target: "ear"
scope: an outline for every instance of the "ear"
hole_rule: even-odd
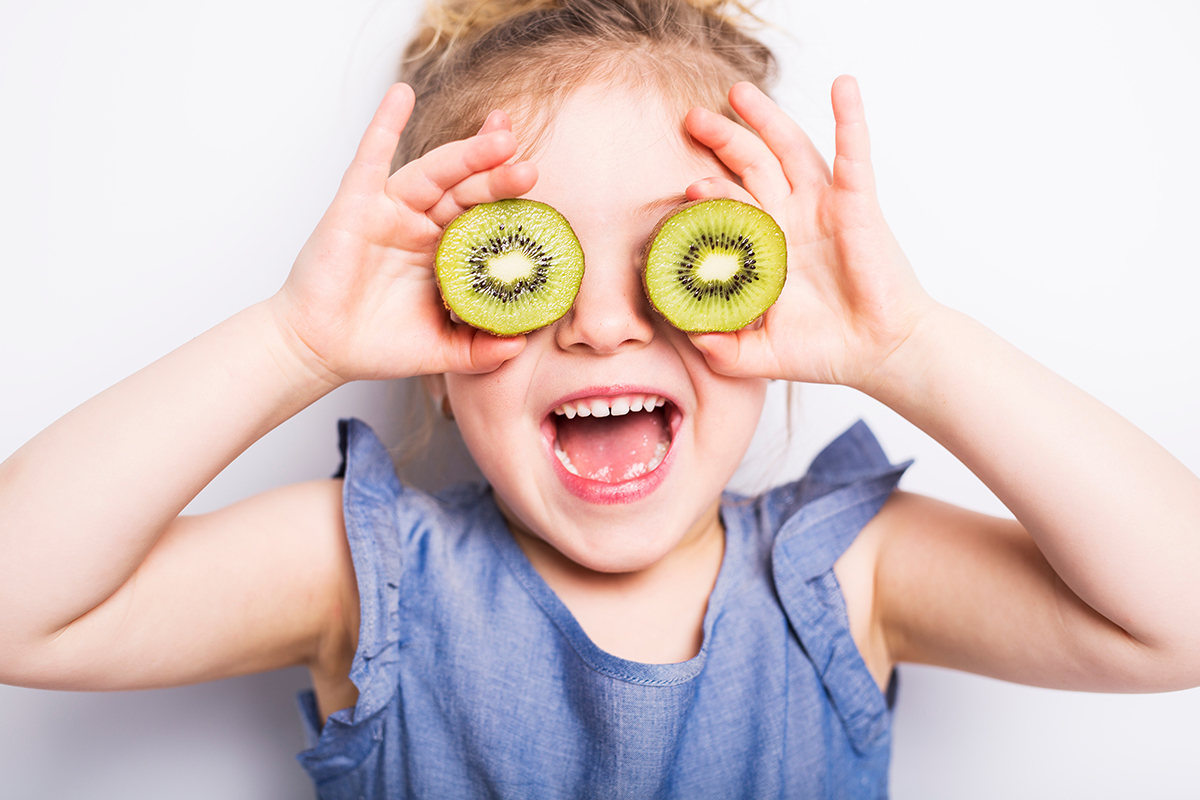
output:
[[[421,376],[422,383],[434,406],[447,419],[453,420],[453,413],[449,402],[447,386],[444,374],[439,373]]]

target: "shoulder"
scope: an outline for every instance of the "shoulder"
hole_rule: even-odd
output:
[[[348,526],[353,529],[360,511],[373,518],[361,520],[390,527],[396,526],[383,517],[388,511],[406,519],[435,518],[443,525],[452,525],[455,517],[469,517],[491,502],[489,487],[485,483],[471,482],[456,484],[432,494],[402,482],[397,474],[391,452],[369,425],[361,420],[353,418],[339,420],[339,447],[342,461],[334,477],[345,481],[343,503]]]
[[[876,515],[912,461],[892,464],[866,423],[859,421],[829,443],[813,460],[802,478],[775,488],[753,499],[727,497],[726,514],[753,515],[752,524],[764,539],[764,543],[775,550],[775,559],[787,559],[804,579],[815,577],[829,570],[863,528]]]

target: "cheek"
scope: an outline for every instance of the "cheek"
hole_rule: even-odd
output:
[[[447,375],[447,393],[456,423],[465,443],[477,462],[482,462],[490,446],[497,443],[511,423],[500,411],[513,408],[512,402],[508,401],[506,387],[492,375],[482,376]]]
[[[698,437],[725,440],[734,448],[739,448],[738,457],[747,449],[759,422],[765,402],[768,380],[759,378],[733,378],[720,375],[712,371],[701,353],[692,345],[686,334],[672,328],[665,334],[681,357],[700,401],[698,425]]]
[[[714,404],[719,417],[718,423],[725,437],[736,450],[736,455],[739,461],[748,448],[760,420],[765,401],[767,381],[760,379],[721,379],[725,383],[720,394],[721,400]]]
[[[480,375],[446,375],[446,389],[455,420],[465,444],[479,468],[493,484],[512,468],[513,463],[530,456],[530,447],[537,444],[536,434],[532,432],[525,412],[530,378],[516,359],[491,373]]]
[[[697,443],[701,450],[731,460],[736,466],[745,454],[755,433],[764,407],[767,383],[765,379],[726,378],[709,372],[703,382],[696,385],[702,399],[697,422]]]

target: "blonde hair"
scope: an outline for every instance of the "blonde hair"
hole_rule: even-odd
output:
[[[475,134],[490,110],[507,106],[544,124],[572,91],[589,82],[621,83],[635,88],[656,90],[661,97],[677,102],[681,113],[698,104],[736,119],[726,97],[730,85],[747,80],[766,89],[776,70],[772,52],[744,30],[757,19],[738,0],[447,0],[429,3],[420,29],[406,50],[399,77],[416,91],[416,105],[394,161],[397,167],[444,143]],[[527,149],[536,149],[536,136],[526,142]]]

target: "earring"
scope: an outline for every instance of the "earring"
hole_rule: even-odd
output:
[[[448,395],[442,397],[440,404],[440,412],[444,419],[449,420],[454,420],[454,415],[449,400]]]

